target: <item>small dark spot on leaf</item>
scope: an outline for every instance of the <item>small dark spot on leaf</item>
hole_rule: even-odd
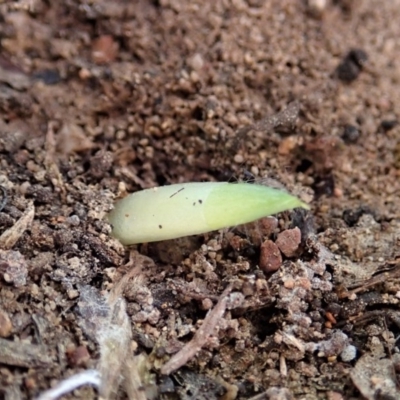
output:
[[[162,225],[159,225],[159,229],[162,229]]]
[[[200,199],[197,201],[201,204],[202,204],[202,200]]]

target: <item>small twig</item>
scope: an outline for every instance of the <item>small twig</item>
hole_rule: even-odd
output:
[[[201,349],[205,344],[210,336],[214,333],[215,328],[225,312],[229,298],[229,295],[232,289],[232,285],[229,285],[223,292],[218,302],[214,308],[208,312],[200,328],[196,332],[192,340],[185,345],[178,353],[174,354],[168,362],[162,366],[161,373],[165,375],[169,375],[191,360]]]
[[[32,201],[28,205],[24,213],[16,223],[10,228],[5,231],[0,237],[0,248],[7,250],[11,249],[16,243],[23,234],[30,226],[34,218],[35,209]]]
[[[101,381],[100,373],[96,370],[86,370],[86,371],[79,373],[68,378],[61,382],[55,387],[41,394],[36,400],[54,400],[84,385],[91,385],[95,387],[95,388],[99,388]]]
[[[16,366],[26,368],[32,368],[36,367],[47,368],[51,365],[52,361],[48,354],[49,352],[47,347],[42,345],[37,345],[21,342],[16,342],[0,338],[0,365]]]
[[[59,190],[64,198],[66,197],[66,191],[62,176],[57,163],[56,150],[56,142],[54,133],[56,124],[55,121],[50,121],[48,124],[45,143],[45,154],[44,165],[54,187]]]
[[[257,122],[243,127],[237,131],[236,136],[237,143],[238,142],[244,139],[251,130],[266,133],[278,128],[289,129],[293,129],[296,123],[300,109],[300,103],[297,101],[293,101],[287,105],[287,107],[280,112],[275,114],[271,116],[268,116]]]
[[[124,388],[130,400],[145,400],[149,398],[146,395],[146,391],[144,390],[143,377],[143,371],[148,371],[148,367],[146,364],[146,355],[139,355],[138,356],[130,357],[126,360],[122,373],[124,377]]]
[[[110,292],[109,297],[109,303],[114,303],[118,298],[122,297],[122,295],[125,289],[128,284],[129,280],[141,274],[142,270],[142,266],[141,265],[137,265],[129,270],[122,278],[118,281]]]
[[[340,294],[340,298],[348,298],[357,293],[364,291],[369,288],[377,285],[387,281],[390,279],[394,279],[399,278],[400,274],[400,268],[397,266],[388,271],[385,271],[366,280],[360,283],[353,285],[352,290],[347,290]],[[399,264],[400,265],[398,261],[395,263],[387,263],[393,265]]]

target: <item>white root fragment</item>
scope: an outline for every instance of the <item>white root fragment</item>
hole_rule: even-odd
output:
[[[130,400],[149,400],[150,397],[146,396],[146,392],[144,389],[144,384],[141,372],[141,369],[146,368],[146,357],[143,355],[137,355],[139,356],[129,357],[125,362],[124,368],[122,372],[124,379],[124,388]]]
[[[46,391],[36,398],[36,400],[54,400],[69,393],[82,386],[86,385],[90,385],[98,389],[100,386],[101,381],[100,377],[100,373],[96,370],[87,370],[72,376],[66,379],[53,388]]]
[[[99,343],[100,357],[97,367],[101,380],[98,388],[101,399],[106,400],[114,398],[121,385],[130,400],[147,400],[153,398],[143,391],[145,384],[144,380],[147,376],[147,368],[146,359],[141,356],[134,356],[130,350],[132,337],[130,320],[126,311],[126,303],[122,296],[124,291],[130,280],[140,275],[142,270],[141,262],[135,262],[136,266],[129,270],[106,296],[102,295],[97,289],[89,286],[80,286],[79,312],[81,317],[79,323],[87,336]]]
[[[186,344],[178,353],[174,354],[168,362],[162,366],[161,373],[165,375],[169,375],[190,361],[201,349],[204,346],[208,339],[213,333],[218,323],[222,317],[228,305],[229,299],[229,295],[232,289],[232,285],[229,285],[224,291],[215,307],[207,313],[202,325],[196,332],[192,340]]]
[[[100,349],[100,358],[98,366],[102,379],[100,390],[101,397],[108,400],[121,384],[123,380],[122,372],[126,361],[130,356],[129,350],[131,339],[131,328],[129,319],[126,313],[126,304],[123,298],[118,298],[108,302],[109,308],[108,318],[104,320],[104,325],[97,331],[97,339]]]
[[[0,237],[0,248],[5,250],[9,250],[13,247],[23,234],[30,226],[34,218],[35,210],[33,202],[30,202],[27,207],[25,211],[19,220],[11,227],[4,232]]]

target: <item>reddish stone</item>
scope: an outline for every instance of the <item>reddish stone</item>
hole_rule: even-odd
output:
[[[94,41],[92,45],[92,58],[95,63],[100,64],[106,64],[111,62],[115,60],[117,56],[118,52],[118,44],[111,35],[103,35]]]
[[[67,355],[71,366],[86,366],[88,362],[90,359],[90,355],[86,347],[84,346],[80,346],[78,347],[67,351]]]
[[[297,227],[295,228],[286,230],[280,233],[277,238],[276,243],[282,253],[288,258],[293,257],[296,255],[301,242],[301,230]]]
[[[261,246],[260,259],[259,265],[261,269],[265,272],[269,273],[278,270],[282,263],[282,257],[278,247],[274,242],[270,240],[266,240]]]

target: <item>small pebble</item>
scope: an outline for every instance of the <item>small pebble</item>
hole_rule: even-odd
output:
[[[281,141],[278,148],[278,153],[281,155],[288,155],[294,151],[298,145],[299,141],[298,137],[294,136],[289,136]]]
[[[325,0],[308,0],[307,4],[308,10],[310,13],[312,15],[316,17],[320,17],[323,13],[326,8],[327,4],[327,1]]]
[[[380,125],[382,129],[384,132],[388,132],[389,131],[395,127],[399,124],[399,121],[394,119],[392,120],[383,120]]]
[[[291,277],[287,277],[289,278],[285,278],[284,283],[284,287],[287,289],[293,289],[295,286],[295,280]]]
[[[213,303],[211,299],[207,298],[206,298],[202,300],[202,306],[203,310],[209,310],[213,307]]]
[[[71,225],[74,226],[78,226],[80,223],[80,218],[76,215],[74,214],[67,218],[67,222]]]
[[[360,49],[352,49],[346,56],[337,68],[337,75],[340,80],[346,82],[351,82],[355,80],[359,75],[362,70],[368,59],[367,53]]]
[[[255,291],[254,286],[251,282],[244,282],[242,288],[242,292],[245,297],[249,296],[253,296]]]
[[[300,228],[296,227],[293,229],[288,229],[278,234],[277,241],[276,239],[276,244],[280,250],[286,257],[290,258],[295,256],[299,248],[301,241],[301,233]]]
[[[274,272],[278,270],[282,263],[282,257],[278,247],[274,242],[270,240],[266,240],[261,246],[260,258],[259,265],[262,270],[267,273]]]
[[[11,333],[13,328],[11,321],[8,315],[5,311],[0,309],[0,337],[4,337],[3,338],[10,336]]]
[[[90,355],[86,347],[84,346],[80,346],[67,352],[68,359],[71,366],[85,366],[90,359]]]
[[[340,355],[343,362],[349,362],[356,358],[357,353],[357,350],[355,346],[351,345],[349,345],[344,348]]]
[[[94,41],[92,45],[92,52],[91,56],[93,61],[98,64],[106,64],[111,62],[115,60],[117,56],[119,47],[118,43],[114,39],[111,35],[103,35]]]
[[[71,300],[76,298],[79,297],[79,291],[74,289],[71,289],[67,291],[68,298],[71,299]]]
[[[36,380],[32,377],[27,377],[24,382],[25,386],[28,390],[34,390],[37,386]]]
[[[332,391],[328,391],[330,392],[327,392],[327,400],[344,400],[344,399],[341,393]]]
[[[234,162],[238,164],[240,164],[244,162],[244,157],[240,154],[236,154],[234,157]]]
[[[353,125],[348,124],[344,126],[343,131],[342,138],[345,143],[356,143],[360,136],[360,132],[358,128],[357,127]]]
[[[204,60],[201,54],[197,53],[187,60],[187,64],[193,69],[196,71],[198,71],[202,69],[204,65]]]

